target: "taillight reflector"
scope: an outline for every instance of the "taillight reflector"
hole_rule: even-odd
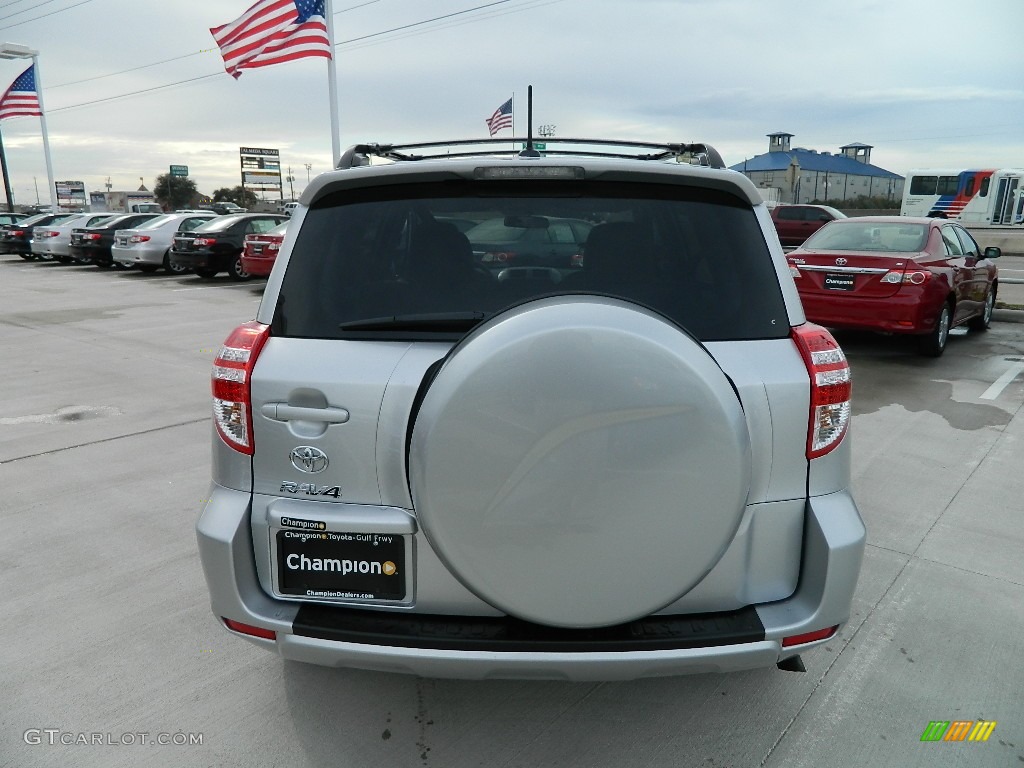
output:
[[[228,446],[241,453],[252,455],[253,449],[252,413],[250,387],[250,375],[260,351],[269,336],[269,326],[252,320],[236,328],[228,337],[214,361],[212,378],[213,414],[218,433]]]
[[[236,632],[265,639],[276,640],[276,634],[273,630],[269,630],[222,617],[226,627]]]
[[[848,429],[851,418],[851,380],[850,369],[844,354],[836,341],[825,328],[809,323],[793,328],[791,335],[801,353],[810,376],[811,391],[807,451],[807,458],[812,459],[825,455],[837,446]]]
[[[835,634],[838,629],[838,625],[828,628],[789,637],[783,638],[782,643],[782,647],[790,647],[808,643],[828,638]]]

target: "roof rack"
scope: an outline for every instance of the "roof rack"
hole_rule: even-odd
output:
[[[561,138],[545,137],[541,143],[527,138],[470,139],[402,144],[385,144],[373,143],[352,145],[343,153],[336,168],[341,169],[369,165],[371,156],[400,162],[459,157],[500,156],[510,157],[583,156],[634,159],[645,161],[675,159],[679,162],[723,169],[725,165],[718,151],[705,143],[657,143],[600,139]],[[479,147],[475,150],[452,152],[451,147]],[[652,153],[630,152],[629,149],[657,150]],[[509,148],[509,144],[521,144],[524,149]],[[544,149],[539,151],[535,148],[542,143]]]

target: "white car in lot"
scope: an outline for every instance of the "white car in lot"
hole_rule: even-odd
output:
[[[177,268],[170,262],[168,254],[175,234],[192,230],[219,215],[211,211],[189,211],[169,213],[151,220],[134,229],[117,230],[111,252],[114,261],[126,267],[135,267],[144,272],[154,272],[162,266],[166,271],[175,274],[180,274],[189,270],[182,267]]]
[[[51,260],[55,259],[66,263],[72,261],[69,252],[69,247],[72,230],[77,227],[90,227],[98,224],[114,215],[108,212],[101,213],[87,213],[52,224],[43,226],[34,230],[30,247],[32,255],[37,256],[44,260]]]

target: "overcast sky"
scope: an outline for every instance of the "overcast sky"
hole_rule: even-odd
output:
[[[911,167],[1024,167],[1024,0],[813,0],[503,0],[333,0],[342,146],[365,141],[397,142],[486,136],[485,118],[514,93],[516,134],[525,134],[527,85],[534,85],[534,124],[554,124],[557,136],[710,142],[730,165],[766,151],[770,131],[794,133],[793,145],[831,152],[852,141],[873,145],[872,163],[902,175]],[[208,28],[236,19],[255,0],[0,0],[0,40],[37,48],[55,179],[84,181],[89,191],[102,189],[108,177],[115,190],[149,186],[172,164],[186,165],[200,192],[239,184],[239,146],[278,148],[283,166],[292,170],[296,196],[312,176],[331,168],[331,143],[326,62],[314,58],[246,72],[237,81],[228,76]],[[39,118],[13,118],[0,125],[16,203],[47,202],[46,173]],[[0,89],[5,89],[29,62],[0,59]]]

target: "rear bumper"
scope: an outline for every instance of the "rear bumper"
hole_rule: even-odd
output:
[[[110,249],[114,261],[127,265],[142,264],[162,265],[167,248],[162,246],[146,247],[141,245],[127,246],[114,246]]]
[[[829,327],[856,330],[868,330],[892,333],[922,334],[933,330],[944,296],[937,296],[933,299],[921,296],[902,296],[898,294],[883,298],[864,298],[845,296],[836,291],[836,295],[820,296],[802,293],[800,295],[806,316],[809,321]]]
[[[73,245],[69,247],[69,255],[77,259],[91,262],[95,264],[112,264],[111,250],[109,245]]]
[[[269,276],[272,270],[275,258],[263,258],[242,256],[241,261],[244,270],[251,275],[256,276]]]
[[[721,614],[657,616],[617,627],[597,630],[554,630],[502,617],[427,616],[408,612],[365,611],[280,601],[270,598],[259,585],[253,555],[248,494],[215,486],[196,526],[200,555],[215,615],[277,633],[274,640],[239,635],[285,658],[322,665],[404,673],[430,677],[613,680],[710,672],[725,672],[770,666],[827,640],[782,648],[782,638],[843,624],[848,620],[864,549],[865,529],[853,499],[846,491],[813,498],[807,502],[800,580],[795,594],[784,600]]]
[[[185,267],[196,269],[206,268],[211,269],[224,270],[228,268],[229,256],[217,253],[207,252],[182,252],[171,249],[169,262]]]
[[[0,254],[26,254],[30,253],[31,246],[28,241],[5,241],[0,243]]]

